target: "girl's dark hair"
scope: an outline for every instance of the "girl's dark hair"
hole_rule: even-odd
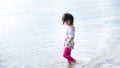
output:
[[[74,17],[73,18],[72,14],[68,13],[65,13],[62,18],[63,24],[65,23],[63,22],[70,20],[70,25],[73,25]]]

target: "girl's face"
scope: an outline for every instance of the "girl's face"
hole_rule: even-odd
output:
[[[70,24],[70,20],[66,20],[68,21],[65,21],[65,25],[69,26]]]

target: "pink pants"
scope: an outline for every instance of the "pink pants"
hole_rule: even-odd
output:
[[[64,49],[63,57],[67,59],[68,61],[68,63],[74,62],[75,64],[76,60],[75,59],[71,57],[71,49],[67,47]]]

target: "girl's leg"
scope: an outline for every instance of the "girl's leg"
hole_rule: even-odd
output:
[[[75,64],[76,60],[75,59],[71,57],[71,49],[67,47],[64,49],[63,57],[67,59],[69,63],[74,62]]]

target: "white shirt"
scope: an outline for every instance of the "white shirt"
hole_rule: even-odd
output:
[[[67,29],[65,41],[64,45],[67,47],[71,48],[71,50],[74,45],[74,40],[75,34],[75,30],[71,29],[68,25]],[[66,44],[69,38],[69,36],[73,37],[73,38],[68,46]]]

